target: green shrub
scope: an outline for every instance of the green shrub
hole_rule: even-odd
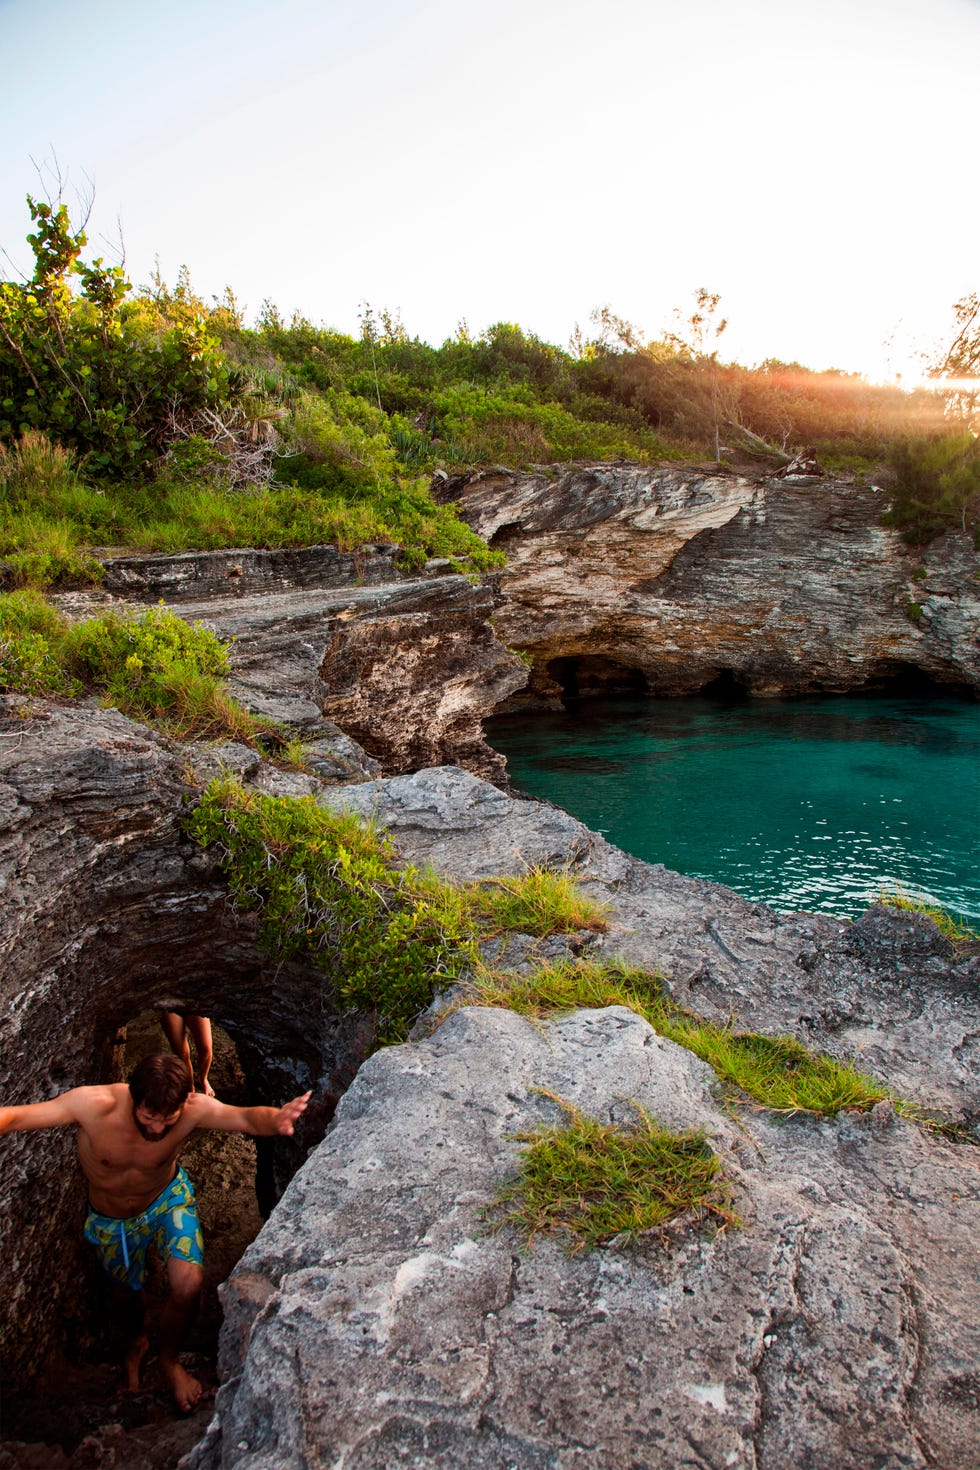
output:
[[[100,258],[86,265],[80,258],[87,242],[83,230],[73,231],[66,205],[36,201],[26,200],[35,231],[27,236],[36,261],[30,282],[0,281],[0,439],[39,430],[85,457],[87,473],[104,478],[147,476],[174,434],[174,423],[229,404],[236,390],[236,381],[207,323],[190,302],[173,298],[165,305],[148,297],[127,300],[131,288],[122,268],[106,266]]]
[[[52,606],[35,590],[22,590],[0,595],[0,691],[40,695],[72,696],[81,692],[81,684],[66,668],[62,650],[67,626]]]
[[[65,637],[65,657],[69,667],[86,686],[103,692],[108,702],[134,718],[158,723],[179,738],[213,738],[219,735],[251,739],[263,725],[236,704],[220,687],[228,668],[228,652],[213,633],[198,622],[192,625],[167,610],[152,608],[138,618],[121,617],[111,612],[68,628]]]
[[[212,633],[199,624],[191,625],[165,609],[150,609],[139,618],[124,618],[112,613],[71,625],[34,590],[0,595],[0,689],[35,695],[72,696],[87,690],[101,694],[106,701],[136,719],[152,722],[178,738],[216,738],[220,736],[252,741],[271,726],[242,709],[220,685],[227,670],[227,651]]]
[[[167,451],[165,474],[177,482],[221,481],[225,478],[228,467],[228,457],[212,442],[200,434],[195,433],[173,442]]]
[[[436,987],[457,980],[475,960],[472,936],[464,931],[451,892],[395,865],[390,844],[355,816],[328,812],[307,798],[273,798],[250,792],[228,780],[211,783],[186,825],[193,839],[216,852],[237,906],[259,910],[262,940],[270,954],[280,960],[300,954],[322,969],[342,1003],[373,1016],[382,1040],[401,1039],[417,1014],[427,1005]]]
[[[980,442],[970,434],[946,433],[912,439],[908,438],[893,447],[890,458],[898,478],[890,509],[882,515],[883,524],[897,527],[906,543],[914,546],[926,544],[948,530],[972,531],[977,545],[980,534]]]
[[[40,590],[49,587],[96,585],[103,581],[105,572],[103,564],[95,558],[71,548],[54,548],[8,552],[0,564],[3,581],[8,585]],[[55,533],[60,528],[55,524]]]
[[[394,476],[396,455],[387,435],[387,416],[359,397],[329,389],[322,395],[305,394],[293,407],[289,427],[289,437],[292,450],[309,464],[322,466],[341,478],[339,482],[354,490],[366,490],[391,482]]]

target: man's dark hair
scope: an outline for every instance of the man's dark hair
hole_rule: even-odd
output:
[[[128,1082],[134,1107],[145,1106],[149,1112],[162,1117],[168,1117],[182,1108],[191,1090],[191,1080],[186,1064],[176,1056],[168,1054],[154,1054],[143,1058],[131,1072]]]

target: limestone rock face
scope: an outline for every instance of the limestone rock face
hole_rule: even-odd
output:
[[[929,1138],[886,1108],[869,1117],[783,1123],[752,1114],[734,1120],[717,1106],[711,1070],[628,1012],[614,1007],[535,1025],[505,1011],[456,1011],[429,1040],[375,1054],[342,1100],[332,1132],[303,1168],[224,1290],[224,1383],[208,1437],[184,1464],[190,1470],[278,1470],[309,1465],[418,1470],[611,1470],[680,1465],[867,1470],[868,1465],[959,1468],[980,1454],[976,1365],[980,1338],[971,1304],[978,1262],[976,1223],[980,1186],[975,1154]],[[561,1121],[561,1110],[537,1089],[550,1091],[603,1123],[631,1118],[631,1099],[672,1129],[703,1128],[732,1184],[741,1225],[715,1236],[690,1224],[569,1258],[556,1241],[538,1237],[526,1252],[509,1229],[488,1235],[486,1209],[519,1160],[515,1132]]]
[[[72,615],[88,614],[105,601],[135,603],[163,600],[188,621],[200,621],[232,644],[230,689],[248,708],[293,726],[315,739],[326,718],[390,774],[453,761],[483,776],[503,780],[504,762],[484,741],[481,722],[494,706],[526,682],[528,670],[497,639],[490,621],[500,598],[489,584],[475,585],[438,560],[412,576],[397,572],[394,547],[365,548],[355,556],[324,546],[288,551],[237,551],[117,558],[107,562],[105,593],[68,594],[56,599]]]
[[[977,1151],[927,1135],[881,1108],[874,1115],[826,1123],[723,1112],[709,1070],[626,1012],[584,1013],[541,1028],[502,1012],[453,1015],[428,1039],[374,1055],[359,1072],[325,1140],[296,1179],[230,1284],[223,1358],[228,1379],[201,1465],[286,1466],[296,1464],[393,1465],[563,1467],[679,1463],[695,1452],[703,1465],[963,1466],[977,1459]],[[0,1098],[35,1102],[72,1086],[117,1078],[122,1027],[150,1007],[207,1013],[233,1037],[255,1102],[280,1102],[311,1086],[307,1143],[322,1135],[369,1042],[361,1018],[337,1012],[328,977],[300,963],[273,965],[258,946],[254,916],[233,910],[215,864],[184,837],[181,819],[202,778],[223,765],[267,792],[304,795],[378,816],[404,858],[465,879],[522,870],[529,861],[570,867],[610,909],[610,934],[572,940],[662,971],[683,1004],[739,1027],[786,1033],[851,1058],[910,1098],[977,1124],[980,959],[951,950],[927,921],[874,910],[853,926],[812,915],[779,915],[721,888],[634,861],[554,807],[515,799],[456,766],[342,786],[273,769],[244,747],[179,747],[111,710],[0,700]],[[555,1115],[535,1088],[552,1090],[598,1117],[625,1117],[631,1097],[673,1127],[703,1126],[731,1172],[742,1228],[715,1239],[688,1229],[568,1261],[546,1241],[524,1256],[507,1233],[483,1237],[481,1212],[518,1156],[512,1132]],[[67,1130],[4,1138],[0,1302],[5,1375],[28,1374],[58,1338],[81,1276],[84,1194]],[[516,936],[509,962],[527,962],[534,942]]]
[[[980,689],[980,559],[967,535],[948,534],[919,553],[878,522],[888,497],[875,487],[834,480],[800,483],[684,468],[596,465],[533,475],[494,470],[450,481],[436,492],[458,502],[469,524],[509,558],[500,583],[507,600],[496,621],[505,642],[533,654],[535,669],[529,692],[510,701],[510,708],[556,700],[560,693],[585,694],[633,689],[669,695],[697,692],[718,680],[756,695],[851,690],[881,684],[914,671],[947,686]]]

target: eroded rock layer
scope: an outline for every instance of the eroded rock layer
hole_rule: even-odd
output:
[[[104,593],[69,594],[55,600],[76,617],[106,604],[163,601],[190,622],[199,620],[231,644],[231,691],[251,710],[286,723],[312,737],[324,719],[343,730],[389,773],[453,761],[485,777],[503,780],[504,761],[485,743],[481,723],[495,705],[526,682],[527,670],[499,641],[490,622],[500,598],[487,582],[475,584],[443,562],[432,562],[413,576],[397,571],[394,547],[363,548],[356,556],[325,547],[277,551],[249,550],[117,558],[107,561]]]
[[[0,1095],[5,1103],[40,1102],[73,1086],[119,1080],[125,1025],[144,1010],[178,1008],[209,1015],[233,1036],[255,1102],[282,1101],[308,1086],[318,1087],[318,1105],[294,1151],[279,1149],[279,1174],[289,1174],[312,1137],[318,1137],[365,1050],[356,1019],[339,1016],[320,973],[300,965],[273,966],[256,942],[256,920],[231,909],[225,885],[209,860],[184,836],[180,823],[196,791],[191,767],[199,752],[179,747],[113,711],[0,699]],[[64,1316],[73,1316],[83,1272],[81,1226],[86,1200],[69,1129],[12,1135],[2,1141],[3,1185],[0,1202],[4,1247],[0,1276],[0,1325],[5,1380],[12,1384],[36,1372],[63,1334]],[[276,772],[263,771],[254,753],[232,747],[226,763],[274,788]],[[205,774],[219,763],[210,751],[200,760]]]
[[[377,1054],[360,1071],[327,1136],[292,1184],[226,1291],[225,1385],[213,1433],[195,1464],[269,1468],[303,1464],[557,1467],[679,1463],[693,1445],[702,1465],[962,1466],[977,1457],[977,1151],[924,1133],[883,1106],[874,1115],[823,1122],[723,1110],[708,1068],[617,1009],[535,1026],[504,1013],[460,1012],[427,1039]],[[709,1016],[850,1056],[901,1094],[977,1125],[978,954],[953,950],[926,920],[874,910],[853,926],[815,915],[779,915],[723,889],[632,860],[556,808],[517,800],[456,767],[343,786],[273,770],[248,750],[188,751],[107,710],[4,701],[0,726],[0,956],[0,1096],[28,1102],[117,1075],[120,1028],[148,1007],[179,1006],[209,1014],[232,1035],[257,1101],[278,1101],[312,1085],[311,1129],[323,1129],[366,1046],[359,1017],[337,1014],[328,978],[300,964],[271,966],[256,941],[255,916],[234,911],[214,864],[184,837],[180,820],[202,776],[224,763],[270,794],[291,792],[376,815],[406,859],[467,880],[543,862],[572,869],[611,908],[608,936],[574,935],[559,946],[619,955],[666,974],[676,999]],[[703,1127],[729,1171],[742,1226],[715,1239],[690,1226],[568,1262],[552,1243],[522,1255],[512,1234],[482,1236],[483,1211],[517,1157],[513,1131],[555,1116],[536,1088],[554,1091],[600,1119],[624,1117],[631,1097],[672,1127]],[[4,1138],[4,1251],[0,1271],[5,1374],[28,1373],[56,1340],[81,1272],[82,1188],[64,1132]],[[528,964],[533,944],[512,935],[499,963]]]
[[[528,695],[517,694],[509,708],[579,695],[635,690],[675,696],[720,686],[760,695],[853,690],[915,677],[960,689],[980,690],[980,559],[968,535],[948,534],[921,551],[913,551],[879,521],[888,499],[882,490],[852,481],[762,479],[694,468],[595,465],[530,474],[491,471],[444,482],[438,493],[459,503],[469,524],[509,558],[500,582],[507,601],[495,620],[502,640],[533,655],[535,670]]]

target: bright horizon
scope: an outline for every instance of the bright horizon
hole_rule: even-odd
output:
[[[602,10],[581,0],[369,0],[281,0],[275,11],[252,0],[174,0],[164,13],[118,0],[0,0],[0,36],[5,62],[0,245],[20,270],[28,267],[26,194],[42,192],[33,163],[56,157],[67,179],[66,202],[95,187],[87,255],[110,254],[120,221],[133,285],[148,283],[156,257],[169,284],[186,263],[194,289],[207,299],[231,287],[253,322],[264,301],[356,336],[361,302],[399,314],[408,332],[438,345],[465,319],[475,334],[504,319],[560,346],[604,304],[654,339],[690,309],[698,286],[719,293],[728,324],[719,355],[750,365],[769,357],[911,383],[922,371],[916,354],[950,340],[953,302],[979,287],[980,202],[971,180],[980,30],[979,0],[684,0],[607,0]]]

